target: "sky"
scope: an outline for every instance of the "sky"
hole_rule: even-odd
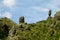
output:
[[[19,21],[19,17],[24,16],[25,18],[25,22],[30,23],[35,23],[35,22],[47,19],[48,15],[48,11],[51,10],[52,10],[52,18],[56,12],[60,10],[60,0],[0,0],[0,18],[5,17],[9,18],[15,22],[18,23]]]

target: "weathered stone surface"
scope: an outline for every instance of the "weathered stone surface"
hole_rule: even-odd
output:
[[[24,23],[25,22],[24,17],[25,16],[21,16],[19,19],[19,23]]]
[[[60,20],[60,11],[58,11],[59,12],[56,12],[55,16],[54,14],[55,19]]]
[[[16,40],[14,38],[15,34],[15,30],[16,30],[14,26],[13,25],[9,32],[7,39],[8,40]]]
[[[48,15],[51,16],[51,11],[50,9]]]

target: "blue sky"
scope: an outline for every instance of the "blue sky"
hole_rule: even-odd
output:
[[[19,22],[19,17],[24,16],[25,17],[25,21],[28,23],[33,23],[41,20],[45,20],[48,16],[48,12],[51,8],[52,12],[52,16],[54,16],[55,13],[60,10],[60,0],[0,0],[0,18],[3,17],[7,17],[11,19],[17,23]]]

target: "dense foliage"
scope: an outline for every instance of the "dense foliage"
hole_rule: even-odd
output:
[[[54,16],[55,17],[51,17],[51,11],[50,9],[47,20],[37,21],[39,22],[29,24],[25,23],[24,18],[25,17],[21,17],[19,20],[19,25],[14,22],[11,20],[5,17],[6,18],[0,18],[0,39],[5,40],[60,40],[60,11],[57,12]],[[23,22],[23,23],[22,24],[22,22]]]

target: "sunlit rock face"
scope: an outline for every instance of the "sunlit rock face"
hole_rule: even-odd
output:
[[[53,16],[58,20],[60,20],[60,11],[56,12],[57,13]]]

